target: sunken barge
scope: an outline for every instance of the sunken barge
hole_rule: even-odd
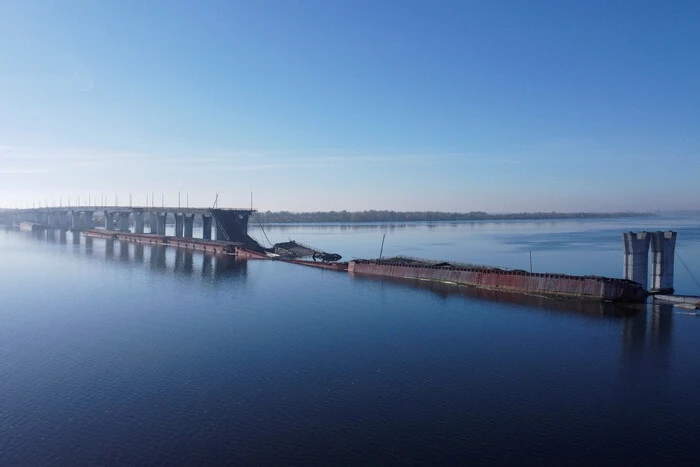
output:
[[[493,267],[430,261],[403,257],[349,261],[348,272],[356,274],[362,274],[439,282],[499,291],[564,298],[617,302],[645,302],[648,293],[639,283],[625,279],[619,279],[596,276],[578,276],[562,274],[533,273],[522,270],[508,270]]]

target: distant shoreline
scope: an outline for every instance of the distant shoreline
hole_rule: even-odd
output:
[[[630,212],[596,213],[590,212],[563,213],[551,212],[533,212],[492,214],[477,211],[465,213],[429,211],[384,211],[371,210],[365,211],[289,212],[288,211],[272,212],[271,211],[254,213],[251,217],[251,223],[272,223],[276,224],[293,223],[327,223],[331,222],[346,223],[375,222],[406,222],[461,221],[496,220],[547,220],[570,219],[600,219],[656,216],[652,213]]]

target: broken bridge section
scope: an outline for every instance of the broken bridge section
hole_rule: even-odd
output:
[[[231,209],[209,209],[210,212],[216,224],[216,236],[217,240],[242,243],[248,245],[257,245],[257,242],[247,234],[249,217],[255,211],[251,210]]]

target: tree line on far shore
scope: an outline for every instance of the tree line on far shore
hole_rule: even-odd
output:
[[[629,212],[618,212],[604,213],[584,212],[568,213],[546,212],[500,213],[491,214],[480,211],[474,211],[465,213],[430,211],[396,211],[382,210],[309,212],[291,212],[287,211],[273,212],[255,212],[251,218],[251,223],[342,223],[365,222],[419,222],[495,220],[529,220],[607,218],[651,216],[651,213]]]

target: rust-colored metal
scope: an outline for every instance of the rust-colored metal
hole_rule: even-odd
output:
[[[281,259],[275,258],[276,260],[294,264],[318,268],[343,272],[348,272],[348,262],[334,262],[314,261],[294,259]]]
[[[633,281],[595,276],[577,276],[558,274],[531,273],[520,270],[506,270],[481,266],[458,266],[447,263],[420,262],[415,260],[405,261],[395,258],[387,260],[354,260],[349,263],[348,271],[353,273],[416,279],[451,283],[501,291],[556,296],[605,301],[642,302],[646,299],[646,292],[641,285]]]
[[[137,243],[143,243],[193,249],[219,254],[236,255],[236,249],[240,244],[232,242],[228,242],[213,240],[206,240],[193,238],[175,237],[152,234],[138,234],[126,232],[112,231],[108,231],[96,229],[82,231],[84,236],[127,241]]]

